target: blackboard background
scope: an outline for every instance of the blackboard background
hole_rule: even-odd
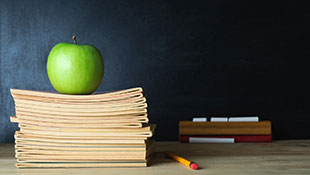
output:
[[[263,119],[272,120],[274,139],[295,139],[310,138],[309,125],[309,92],[310,18],[310,12],[307,5],[292,1],[227,1],[223,0],[211,1],[135,1],[104,1],[82,0],[68,1],[62,0],[44,1],[0,0],[0,99],[0,142],[13,142],[13,134],[17,126],[9,122],[9,116],[14,114],[13,101],[9,92],[10,88],[54,91],[46,74],[46,61],[50,49],[59,42],[71,42],[71,35],[76,34],[80,44],[93,44],[102,52],[105,63],[105,75],[99,91],[120,89],[138,86],[142,86],[146,92],[149,106],[149,116],[152,123],[158,123],[158,128],[155,136],[156,140],[177,140],[178,120],[190,120],[193,116],[228,115],[258,115]]]

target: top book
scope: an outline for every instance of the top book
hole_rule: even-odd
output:
[[[11,89],[11,93],[14,99],[23,99],[41,101],[60,101],[77,102],[81,101],[86,102],[84,101],[91,102],[100,102],[107,101],[124,100],[133,98],[137,99],[142,98],[144,98],[143,91],[144,90],[140,87],[135,87],[137,88],[133,88],[117,91],[101,93],[92,94],[88,95],[72,95],[55,93],[49,92],[37,91],[27,90],[15,89]]]

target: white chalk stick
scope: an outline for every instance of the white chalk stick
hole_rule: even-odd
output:
[[[194,117],[192,121],[195,122],[207,122],[207,118],[199,117]]]
[[[259,121],[259,117],[257,116],[249,116],[245,117],[230,117],[228,121],[231,122],[257,122]]]
[[[227,122],[228,120],[228,118],[226,117],[211,117],[211,122]]]
[[[189,137],[189,143],[234,143],[234,138],[205,138],[193,137]]]

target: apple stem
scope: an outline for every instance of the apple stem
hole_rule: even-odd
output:
[[[72,38],[74,42],[74,44],[77,44],[76,38],[75,34]]]

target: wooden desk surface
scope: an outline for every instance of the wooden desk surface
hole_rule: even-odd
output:
[[[66,174],[81,175],[102,175],[106,174],[113,175],[131,175],[136,174],[169,175],[179,175],[184,174],[188,175],[197,174],[202,174],[206,175],[210,174],[239,174],[259,174],[266,175],[270,174],[274,175],[278,174],[285,175],[310,174],[310,140],[294,140],[290,141],[277,141],[270,143],[247,143],[225,144],[183,144],[175,142],[158,142],[156,150],[149,167],[143,168],[87,168],[65,169],[18,169],[14,167],[15,161],[13,144],[4,144],[0,145],[0,175],[37,175],[41,174],[52,175],[62,175]],[[171,151],[176,153],[198,163],[201,169],[195,171],[191,170],[176,162],[166,158],[161,152],[163,151]]]

